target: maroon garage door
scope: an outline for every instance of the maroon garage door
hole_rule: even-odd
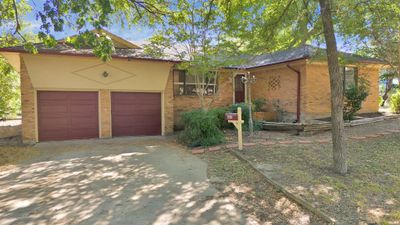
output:
[[[112,130],[113,136],[128,136],[151,135],[161,135],[161,97],[160,93],[138,93],[116,92],[111,94],[112,110]]]
[[[98,120],[98,92],[73,92],[51,91],[39,91],[37,96],[38,102],[38,119],[39,141],[62,140],[97,138],[99,133]]]

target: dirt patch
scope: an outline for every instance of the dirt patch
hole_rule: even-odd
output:
[[[331,171],[332,155],[332,146],[315,144],[311,145],[273,146],[253,148],[245,151],[244,156],[262,169],[265,168],[265,174],[285,187],[293,193],[303,198],[337,220],[339,224],[400,224],[400,153],[399,142],[400,136],[392,135],[387,137],[378,139],[353,142],[348,141],[349,174],[345,176],[338,175]]]
[[[225,152],[217,152],[202,155],[203,159],[208,162],[208,175],[214,186],[222,192],[222,195],[229,197],[241,210],[255,218],[261,224],[324,224],[324,221],[292,202],[267,182],[262,176],[258,174],[248,165],[240,161],[229,153]]]
[[[12,165],[21,162],[21,161],[38,155],[39,151],[29,146],[0,146],[0,171],[6,167],[3,166]]]

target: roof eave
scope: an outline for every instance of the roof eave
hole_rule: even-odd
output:
[[[139,60],[154,61],[165,62],[178,63],[183,62],[180,60],[164,59],[148,58],[142,57],[122,56],[116,55],[112,55],[112,58],[124,59],[128,59],[128,60],[132,59]],[[86,57],[96,57],[94,54],[90,53],[85,54],[79,53],[56,52],[46,51],[42,51],[44,50],[38,52],[38,54],[55,55],[73,56]],[[32,54],[25,50],[14,49],[0,48],[0,52],[10,52],[21,53]]]

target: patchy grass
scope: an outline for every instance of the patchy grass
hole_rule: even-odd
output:
[[[349,174],[345,176],[338,175],[331,170],[332,156],[332,145],[304,145],[259,147],[246,150],[244,156],[262,168],[268,168],[263,171],[271,178],[285,186],[289,190],[307,200],[339,221],[339,224],[366,224],[370,223],[387,224],[400,224],[400,136],[393,135],[388,137],[366,141],[348,142]]]
[[[31,147],[26,146],[22,147],[16,146],[9,146],[11,147],[5,146],[0,146],[0,171],[2,166],[11,165],[15,164],[25,159],[27,159],[38,154],[38,151],[34,149]]]
[[[202,155],[203,159],[208,162],[208,175],[214,186],[222,192],[222,195],[228,196],[244,212],[257,220],[262,224],[324,224],[324,222],[314,215],[308,213],[305,209],[301,208],[296,204],[292,202],[266,182],[264,178],[253,170],[252,168],[227,152],[216,152]]]

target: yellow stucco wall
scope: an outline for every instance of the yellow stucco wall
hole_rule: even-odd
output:
[[[171,63],[140,60],[115,59],[105,63],[94,57],[78,57],[54,55],[41,55],[21,54],[25,63],[34,88],[37,89],[97,89],[123,90],[132,91],[163,91],[168,78],[169,72],[172,65]],[[108,77],[102,77],[105,70],[108,74]]]

